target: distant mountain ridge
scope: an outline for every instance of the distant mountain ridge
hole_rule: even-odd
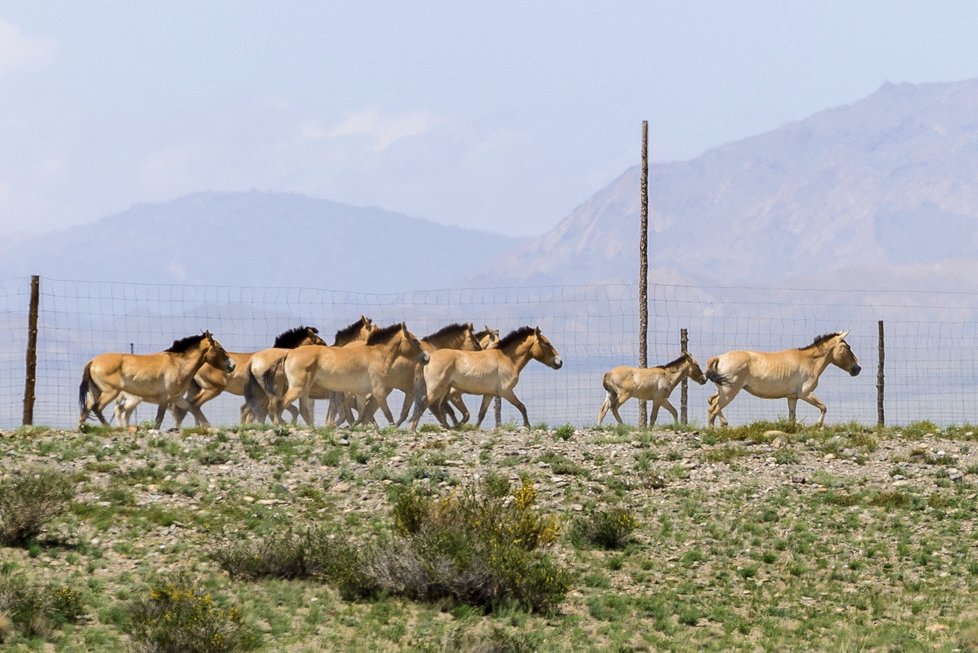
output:
[[[358,207],[293,194],[255,192],[197,193],[166,202],[139,205],[96,222],[45,235],[18,239],[0,248],[0,278],[38,274],[64,279],[102,280],[209,285],[301,286],[370,292],[386,292],[451,286],[493,257],[520,244],[523,240],[503,235],[448,226],[379,209]]]
[[[977,289],[978,229],[978,80],[937,84],[886,84],[862,101],[821,112],[767,133],[715,148],[687,162],[652,163],[650,175],[650,263],[658,280],[716,284],[845,283],[846,270],[855,275],[848,283],[888,285],[895,277],[929,278],[931,284]],[[493,262],[487,269],[520,283],[567,283],[637,279],[640,168],[636,165],[611,182],[546,234]]]

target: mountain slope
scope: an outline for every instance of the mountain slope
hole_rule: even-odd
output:
[[[765,134],[715,148],[690,161],[652,165],[650,184],[651,212],[650,265],[675,276],[719,284],[778,283],[853,268],[885,268],[942,263],[953,269],[978,255],[978,80],[944,84],[887,84],[860,102],[819,113]],[[491,265],[492,271],[505,271],[510,282],[562,282],[636,279],[639,220],[639,167],[632,167],[572,213],[551,231]]]
[[[21,239],[0,249],[0,278],[36,274],[65,279],[85,279],[163,283],[302,286],[381,292],[448,286],[492,257],[523,242],[516,238],[451,227],[374,208],[362,208],[291,194],[249,192],[245,193],[198,193],[163,203],[137,205],[124,212],[90,224],[42,236]]]

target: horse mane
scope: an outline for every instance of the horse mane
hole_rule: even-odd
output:
[[[817,336],[810,345],[799,349],[807,349],[815,347],[824,343],[838,336],[840,332],[833,332]]]
[[[391,340],[402,328],[402,323],[397,323],[386,327],[382,328],[372,333],[368,338],[366,342],[367,345],[372,345],[385,344]]]
[[[683,353],[681,356],[670,362],[659,367],[666,368],[671,368],[676,366],[682,363],[687,360],[691,356],[687,353]]]
[[[183,353],[200,344],[202,340],[206,338],[209,334],[205,333],[186,337],[179,340],[175,340],[171,346],[165,350],[165,352],[172,353]]]
[[[364,318],[362,317],[357,320],[346,327],[337,331],[334,338],[334,345],[339,345],[346,344],[356,336],[358,331],[364,326]]]
[[[459,333],[463,332],[469,328],[469,324],[453,323],[423,338],[424,340],[428,341],[439,338],[453,336]]]
[[[529,335],[535,332],[535,328],[530,326],[523,326],[512,331],[500,340],[494,347],[501,350],[517,342],[521,342],[526,339]]]
[[[299,346],[300,342],[308,336],[310,331],[315,334],[318,334],[318,328],[307,326],[300,326],[281,333],[274,339],[273,347],[278,348],[293,349]]]

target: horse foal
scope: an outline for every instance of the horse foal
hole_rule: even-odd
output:
[[[686,378],[690,378],[703,386],[707,380],[699,365],[691,355],[685,353],[677,359],[665,365],[651,368],[641,368],[626,366],[617,366],[603,375],[603,386],[607,392],[606,398],[599,411],[598,420],[599,427],[610,408],[619,425],[624,423],[617,409],[632,397],[653,402],[649,428],[654,425],[660,407],[665,407],[678,424],[678,413],[668,399],[676,386]]]

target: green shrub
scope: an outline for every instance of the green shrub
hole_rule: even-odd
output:
[[[55,625],[76,621],[84,611],[81,594],[73,588],[65,586],[42,586],[30,583],[25,575],[13,575],[5,573],[0,575],[0,615],[4,615],[9,621],[6,628],[0,627],[0,642],[4,639],[6,631],[14,628],[28,637],[49,635]]]
[[[127,627],[135,650],[150,653],[220,653],[251,650],[260,644],[260,638],[244,624],[238,610],[233,607],[224,607],[207,591],[185,576],[178,576],[168,580],[161,580],[153,583],[146,596],[132,601],[128,607],[130,621]]]
[[[574,426],[570,424],[565,424],[556,428],[554,432],[554,438],[557,439],[566,441],[573,437],[575,430]]]
[[[575,519],[570,532],[572,541],[579,546],[597,546],[611,550],[622,549],[631,539],[632,533],[638,527],[638,522],[630,511],[620,508],[610,508],[589,511]]]
[[[0,545],[8,546],[22,543],[36,536],[48,521],[67,509],[74,496],[74,488],[68,476],[58,471],[42,469],[25,470],[14,479],[0,483]]]
[[[311,528],[304,530],[292,530],[263,539],[220,547],[214,550],[211,556],[222,568],[233,576],[254,579],[265,577],[270,577],[287,579],[308,577],[319,574],[321,563],[318,559],[317,551],[328,540],[322,528]]]

